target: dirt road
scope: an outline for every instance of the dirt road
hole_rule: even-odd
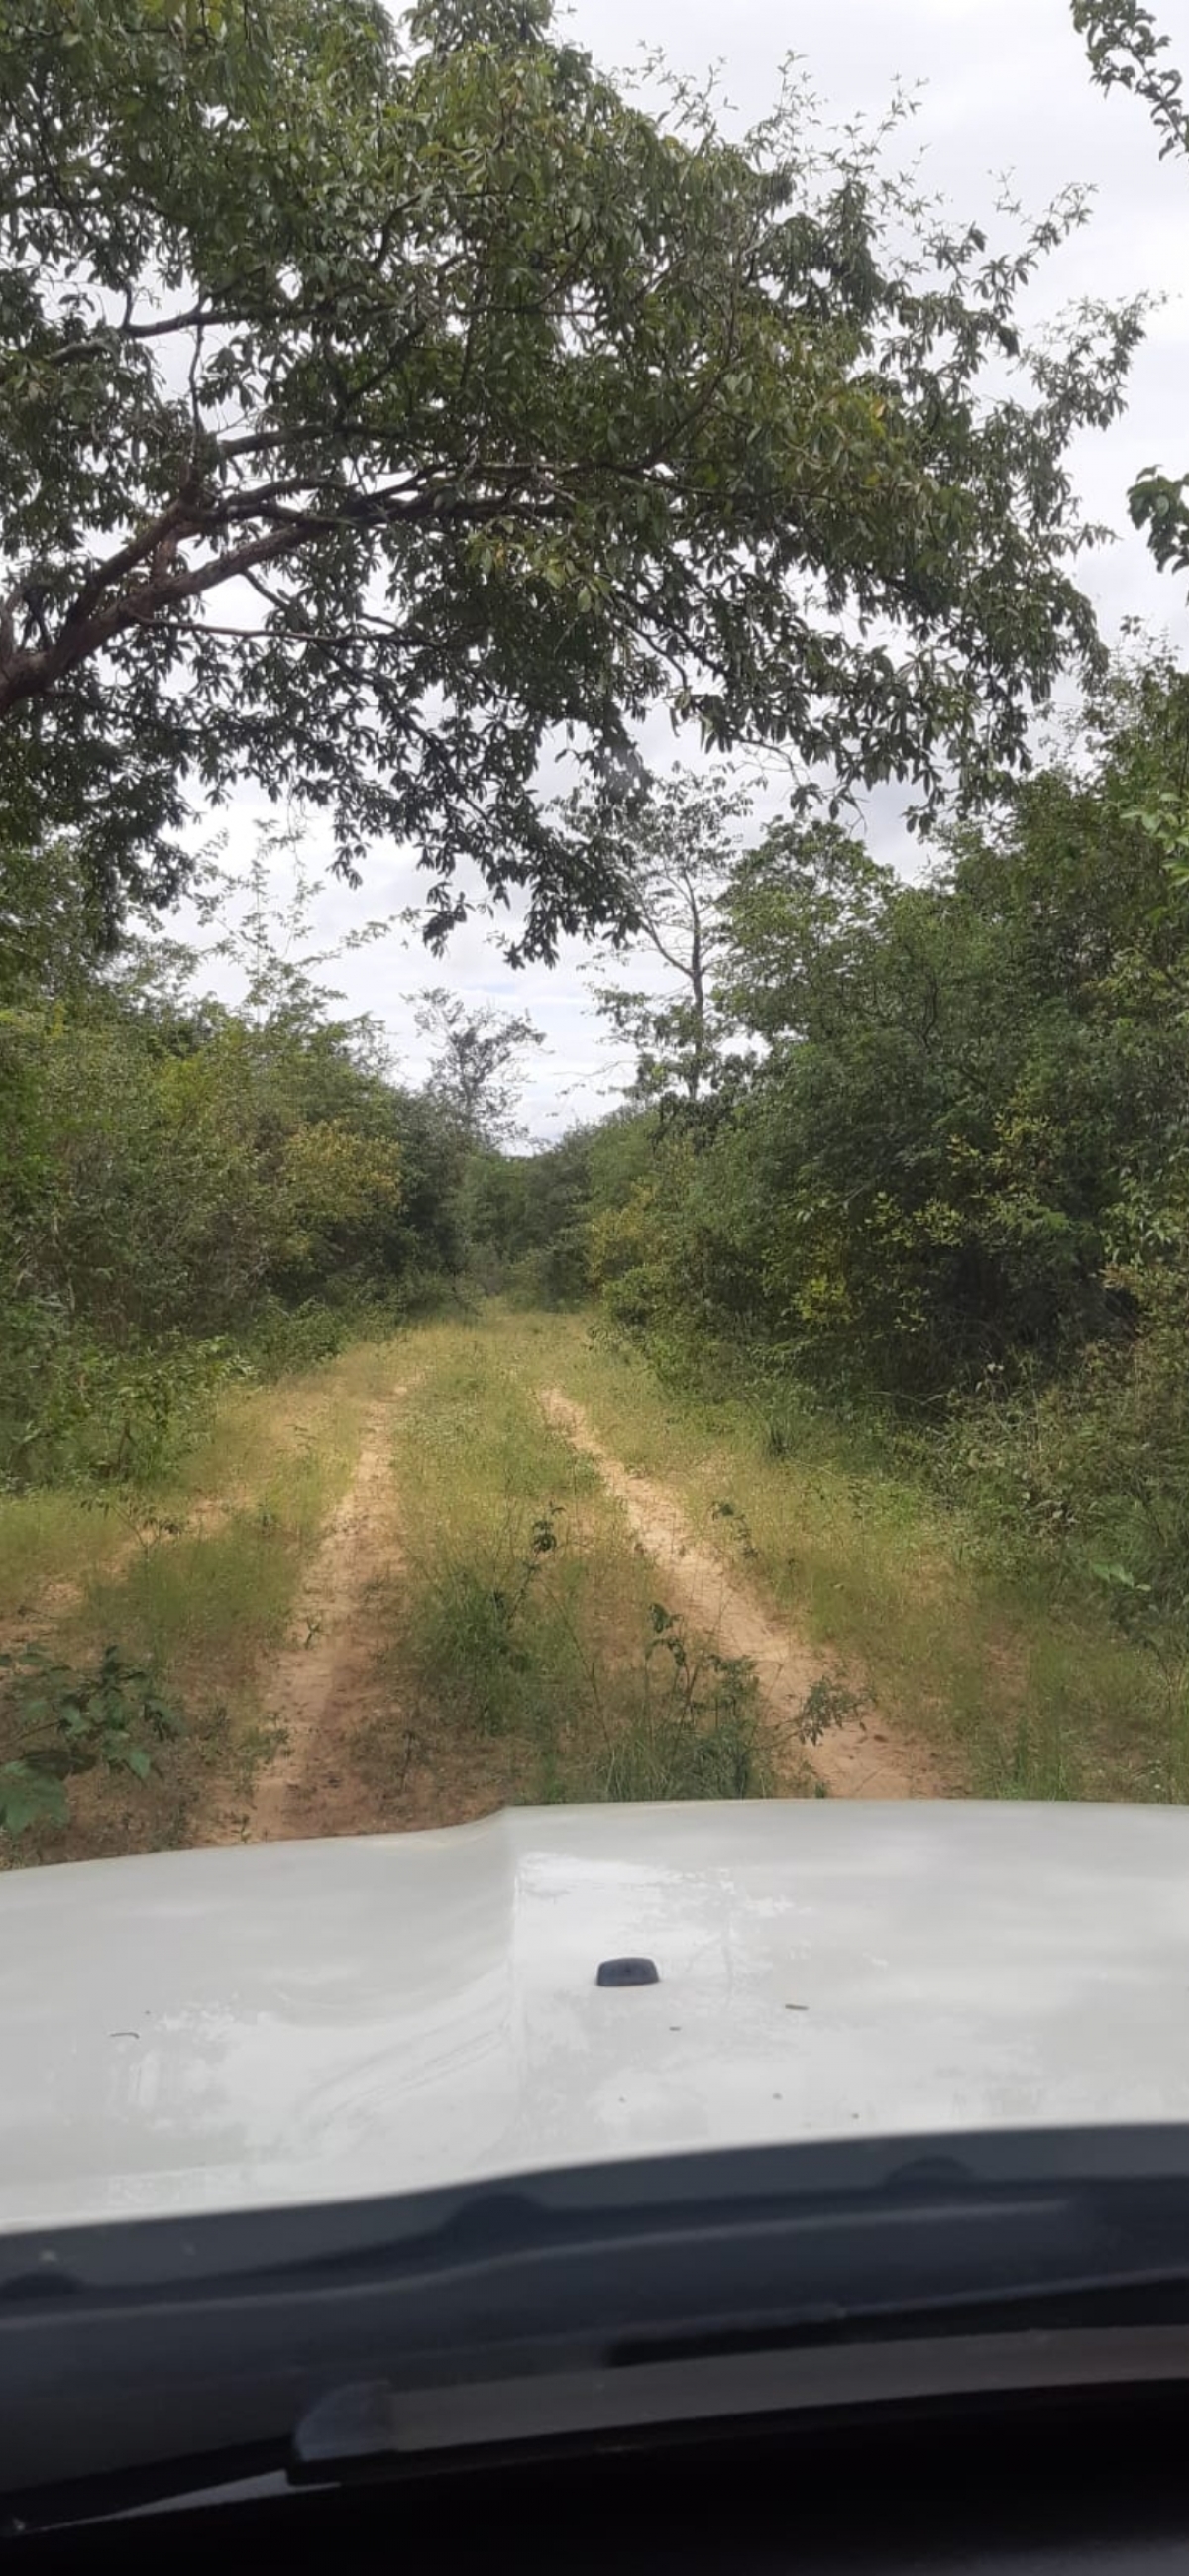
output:
[[[418,1578],[404,1553],[402,1489],[417,1470],[400,1452],[410,1382],[408,1373],[366,1412],[354,1475],[306,1565],[286,1643],[260,1676],[259,1697],[272,1733],[272,1754],[259,1765],[250,1797],[228,1798],[211,1822],[214,1840],[274,1840],[441,1824],[463,1820],[533,1791],[533,1769],[516,1737],[484,1720],[469,1726],[456,1717],[447,1680],[435,1697],[401,1653],[402,1601]],[[856,1692],[834,1692],[846,1712],[813,1743],[805,1742],[805,1707],[815,1686],[838,1677],[832,1667],[693,1524],[683,1502],[665,1483],[631,1473],[563,1385],[535,1386],[518,1372],[511,1393],[530,1425],[533,1409],[594,1471],[648,1569],[647,1581],[696,1638],[723,1656],[752,1664],[771,1769],[780,1793],[892,1799],[945,1793],[947,1784],[927,1748],[886,1728]],[[491,1431],[491,1394],[480,1375],[472,1391],[475,1472]],[[476,1596],[498,1617],[508,1587],[494,1582]],[[421,1403],[432,1422],[437,1413],[433,1372]],[[448,1332],[438,1369],[453,1365]]]
[[[362,1343],[275,1385],[230,1389],[174,1482],[96,1514],[70,1500],[9,1505],[7,1564],[0,1558],[0,1648],[17,1674],[28,1647],[61,1676],[89,1679],[109,1657],[133,1694],[147,1675],[170,1724],[143,1732],[148,1775],[100,1760],[71,1782],[66,1816],[33,1825],[16,1858],[53,1861],[183,1845],[428,1829],[468,1821],[510,1804],[776,1795],[887,1799],[966,1794],[971,1770],[941,1687],[918,1686],[919,1655],[884,1651],[888,1624],[919,1612],[930,1569],[889,1547],[876,1518],[844,1517],[813,1460],[769,1456],[746,1412],[672,1396],[632,1354],[604,1341],[582,1316],[517,1311],[494,1304],[429,1320],[385,1343]],[[996,1631],[978,1655],[979,1690],[1021,1700],[1027,1669]],[[22,1705],[13,1692],[0,1757],[23,1752]],[[906,1727],[904,1708],[926,1711],[926,1728]]]

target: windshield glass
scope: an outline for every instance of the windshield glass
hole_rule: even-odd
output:
[[[0,0],[0,2267],[11,2265],[17,2379],[37,2280],[62,2283],[76,2364],[100,2237],[135,2275],[137,2229],[292,2221],[276,2261],[316,2260],[343,2213],[456,2192],[460,2208],[566,2173],[629,2174],[696,2239],[721,2194],[681,2200],[681,2160],[772,2157],[796,2199],[808,2154],[978,2161],[1009,2138],[1037,2157],[1125,2132],[1136,2170],[1179,2178],[1189,1917],[1189,496],[1181,278],[1189,186],[1188,0],[813,0],[730,12],[586,0]],[[980,2296],[966,2236],[909,2199],[929,2295]],[[857,2296],[830,2231],[772,2281],[779,2311]],[[674,2306],[633,2239],[621,2272],[653,2337]],[[482,2290],[497,2340],[521,2295],[498,2274]],[[1058,2192],[1038,2234],[1066,2245]]]

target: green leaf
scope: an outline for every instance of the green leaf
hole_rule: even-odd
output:
[[[9,1760],[0,1765],[0,1830],[14,1838],[38,1822],[65,1824],[67,1813],[65,1793],[61,1783],[34,1775],[21,1760]]]

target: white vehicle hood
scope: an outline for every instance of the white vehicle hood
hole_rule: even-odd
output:
[[[1087,2123],[1189,2121],[1189,1814],[1165,1809],[777,1802],[763,1804],[516,1811],[443,1832],[169,1854],[10,1872],[0,1883],[0,2228],[354,2198],[585,2162],[739,2144]],[[624,1990],[596,1985],[599,1962],[626,1953],[654,1959],[659,1982]]]

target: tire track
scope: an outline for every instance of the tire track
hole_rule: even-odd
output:
[[[215,1842],[288,1840],[365,1833],[376,1829],[374,1794],[358,1773],[352,1742],[375,1708],[376,1648],[369,1595],[399,1564],[389,1410],[408,1390],[401,1384],[381,1404],[368,1406],[352,1482],[330,1518],[300,1590],[287,1642],[262,1679],[261,1697],[283,1732],[282,1743],[257,1778],[248,1813],[224,1814],[210,1838]]]
[[[930,1748],[919,1741],[887,1733],[874,1712],[845,1720],[807,1749],[797,1723],[808,1692],[832,1671],[825,1659],[759,1603],[711,1547],[698,1538],[680,1504],[664,1485],[629,1472],[601,1443],[582,1407],[558,1388],[541,1393],[547,1419],[596,1467],[606,1487],[619,1502],[640,1545],[664,1573],[665,1604],[711,1635],[724,1655],[749,1658],[756,1670],[760,1704],[786,1795],[804,1784],[806,1771],[833,1796],[893,1800],[953,1794]]]

